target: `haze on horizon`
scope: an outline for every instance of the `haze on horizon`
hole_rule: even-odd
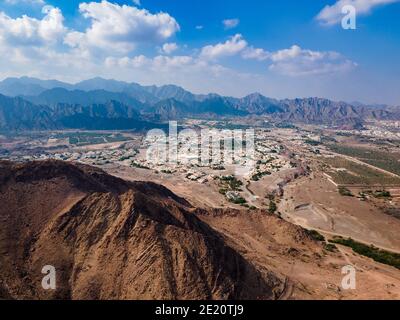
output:
[[[190,3],[186,1],[136,0],[93,1],[73,0],[63,3],[53,0],[5,0],[0,5],[0,78],[27,76],[43,79],[55,79],[72,83],[96,77],[153,85],[175,84],[195,93],[217,93],[222,95],[238,97],[257,92],[272,98],[287,98],[317,96],[338,101],[377,103],[400,105],[400,65],[397,60],[400,55],[400,22],[398,18],[400,7],[399,0],[348,0],[311,2],[306,0],[293,1],[261,1],[235,2],[226,7],[223,0]],[[349,3],[355,5],[358,13],[356,30],[343,30],[340,23],[341,6]]]

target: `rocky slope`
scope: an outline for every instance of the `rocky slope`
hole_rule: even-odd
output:
[[[361,108],[359,107],[355,107],[343,102],[334,102],[330,100],[318,98],[309,98],[303,99],[285,100],[281,102],[285,111],[281,114],[281,118],[286,121],[294,123],[323,124],[330,126],[336,126],[340,127],[342,126],[351,125],[356,128],[360,128],[365,118]]]
[[[52,116],[53,114],[51,109],[45,106],[39,107],[29,102],[18,97],[12,98],[0,95],[0,130],[11,130],[20,131],[36,129],[37,130],[49,130],[57,128],[57,124]]]
[[[146,130],[160,126],[149,122],[142,118],[137,110],[141,103],[133,104],[126,104],[113,100],[104,103],[92,104],[78,104],[54,103],[47,105],[36,105],[19,97],[12,98],[0,95],[0,131],[18,131],[68,129],[107,130],[124,130],[129,129]]]
[[[332,252],[303,229],[261,210],[241,211],[232,209],[194,208],[186,201],[160,185],[147,182],[127,182],[91,167],[60,162],[48,161],[20,164],[0,161],[0,299],[240,299],[400,299],[400,274],[397,269],[374,262],[370,259],[354,254],[349,248],[341,247]],[[357,269],[357,290],[342,290],[341,283],[343,276],[341,269],[350,263]],[[42,268],[49,264],[56,268],[56,291],[42,289]]]
[[[193,214],[190,204],[161,186],[150,183],[126,182],[91,167],[50,161],[24,164],[0,162],[0,224],[0,298],[31,299],[236,299],[273,299],[279,297],[284,289],[283,278],[265,268],[259,269],[226,243],[222,236]],[[57,273],[57,290],[47,292],[41,288],[42,267],[46,265],[54,265]]]

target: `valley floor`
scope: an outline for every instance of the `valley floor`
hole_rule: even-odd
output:
[[[262,214],[245,211],[241,214],[223,215],[200,215],[201,219],[223,235],[231,245],[261,269],[269,267],[286,279],[287,285],[281,299],[400,299],[400,271],[396,268],[377,263],[368,258],[356,254],[349,248],[338,246],[338,251],[330,254],[320,245],[311,245],[295,237],[295,231],[283,223]],[[338,194],[337,189],[322,173],[298,179],[288,184],[278,206],[284,220],[311,230],[317,230],[328,239],[337,236],[350,237],[361,242],[394,252],[400,252],[400,220],[384,214],[369,203],[360,201],[356,198],[347,198]],[[131,180],[148,180],[163,184],[196,206],[210,208],[237,208],[218,193],[216,188],[182,180],[176,177],[169,177],[164,180],[158,175],[153,175],[147,170],[124,168],[109,168],[107,172]],[[342,268],[347,265],[353,265],[357,271],[357,289],[348,291],[341,288]],[[278,178],[266,177],[267,181],[252,183],[249,188],[255,190],[255,194],[262,194],[273,184],[273,180]],[[264,185],[264,189],[259,187]]]

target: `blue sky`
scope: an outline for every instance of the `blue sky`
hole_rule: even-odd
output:
[[[147,84],[159,84],[174,83],[198,93],[216,92],[227,95],[242,96],[257,91],[271,97],[284,98],[317,96],[340,100],[400,105],[400,18],[400,0],[332,0],[328,1],[306,0],[230,0],[139,0],[90,1],[68,0],[3,0],[0,4],[0,78],[26,75],[44,78],[53,78],[73,82],[97,76]],[[350,4],[356,9],[357,23],[355,30],[346,30],[341,27],[342,7]]]

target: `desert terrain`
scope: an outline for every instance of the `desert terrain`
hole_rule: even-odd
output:
[[[53,298],[66,299],[250,299],[398,299],[400,294],[400,276],[396,269],[376,263],[342,248],[334,252],[327,250],[324,242],[316,241],[307,231],[263,210],[209,209],[193,207],[190,203],[172,193],[165,188],[148,182],[125,182],[96,169],[85,166],[76,166],[57,161],[49,161],[20,165],[4,162],[0,165],[1,201],[5,204],[0,211],[2,221],[13,219],[2,230],[0,238],[2,267],[1,289],[3,297],[45,299]],[[54,264],[61,275],[61,287],[50,295],[39,287],[40,269],[43,264]],[[341,267],[350,263],[357,269],[357,289],[348,291],[341,289]],[[10,216],[10,208],[18,208],[16,215]],[[36,204],[19,207],[19,203]]]
[[[21,214],[31,212],[21,221],[15,220],[14,228],[2,232],[2,251],[6,268],[2,291],[4,296],[37,298],[106,299],[224,299],[230,297],[241,299],[398,299],[400,294],[400,274],[396,260],[400,250],[400,220],[398,216],[400,181],[393,157],[397,157],[394,145],[382,147],[374,138],[367,139],[365,135],[326,132],[319,127],[305,126],[297,129],[257,129],[255,165],[246,175],[239,175],[235,166],[214,164],[199,166],[189,162],[157,164],[146,158],[148,143],[142,134],[130,132],[54,132],[49,140],[47,133],[31,136],[3,137],[3,148],[10,150],[2,157],[21,164],[17,166],[4,165],[4,175],[14,177],[16,185],[8,181],[2,188],[2,200]],[[211,247],[191,244],[198,242],[199,223],[206,240],[211,232],[223,248],[228,247],[244,265],[243,281],[255,281],[262,290],[245,293],[233,285],[236,271],[229,268],[220,287],[209,284],[216,279],[200,276],[215,270],[215,278],[224,262],[224,250],[210,253]],[[54,296],[44,296],[32,286],[37,276],[32,274],[43,260],[53,255],[65,275],[63,289]],[[136,197],[129,189],[141,189],[140,206],[156,197],[156,203],[149,206],[162,207],[176,218],[166,221],[152,209],[144,209],[143,223],[129,207],[134,206]],[[165,242],[154,233],[155,242],[134,245],[147,231],[147,226],[162,223],[156,230],[167,230],[174,219],[180,220],[185,216],[178,231],[163,231]],[[342,267],[352,265],[358,274],[356,290],[343,290],[342,285]],[[19,172],[37,166],[38,176],[26,182]],[[101,275],[112,270],[128,275],[118,280]],[[142,279],[127,274],[136,267],[149,274]],[[123,241],[119,237],[124,219],[128,221],[127,234]],[[101,187],[91,178],[97,175],[96,167],[101,170]],[[350,239],[363,247],[361,252],[342,239]],[[84,214],[85,220],[74,221],[77,209]],[[163,185],[161,200],[152,186]],[[2,221],[10,221],[9,209],[2,212]],[[29,200],[24,198],[34,185],[37,190]],[[39,204],[34,207],[20,207],[17,203],[33,203]],[[50,238],[50,243],[62,243],[62,247],[53,248],[46,245]],[[10,238],[25,243],[10,247]],[[164,272],[157,277],[154,272],[157,264]],[[204,262],[203,254],[216,256],[210,261]],[[18,278],[11,271],[18,260]],[[147,290],[135,291],[130,289],[133,284]],[[47,194],[51,201],[43,200],[39,193]],[[21,296],[21,290],[28,287],[32,290]],[[199,122],[188,121],[188,125],[202,126]],[[15,238],[16,234],[24,235],[21,241]],[[188,238],[187,246],[182,242],[181,237]],[[183,270],[188,267],[192,272],[190,276]],[[111,262],[110,268],[100,267]],[[170,255],[178,249],[172,261]],[[4,193],[7,189],[19,192]],[[22,267],[28,261],[29,269]],[[110,182],[103,186],[103,179]],[[175,289],[179,282],[182,289]],[[112,284],[118,281],[118,289]],[[70,231],[62,232],[68,226]]]

